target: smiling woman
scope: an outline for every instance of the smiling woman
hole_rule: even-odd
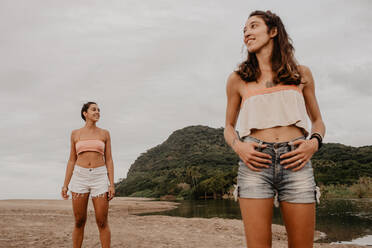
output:
[[[297,64],[294,58],[294,49],[283,24],[280,18],[270,11],[255,11],[250,14],[244,28],[244,42],[248,51],[247,60],[240,64],[239,69],[231,74],[227,83],[227,97],[226,122],[224,134],[226,140],[240,158],[235,195],[239,196],[239,202],[245,229],[247,247],[271,247],[271,226],[273,213],[272,209],[273,203],[279,201],[288,236],[288,247],[313,247],[315,220],[315,201],[319,198],[319,193],[315,184],[312,166],[310,160],[313,154],[321,147],[325,129],[315,95],[314,83],[310,70],[306,67]],[[235,126],[239,115],[240,119],[240,138],[235,131]],[[308,126],[306,112],[310,118],[312,125],[311,131]],[[310,139],[305,138],[312,132]]]
[[[81,117],[85,122],[85,126],[72,132],[71,137],[71,144],[70,157],[67,165],[64,183],[61,194],[64,199],[68,199],[68,187],[69,183],[72,196],[72,202],[75,219],[75,225],[72,238],[73,240],[73,247],[81,247],[83,240],[84,232],[84,228],[87,216],[87,207],[89,195],[91,195],[95,211],[97,225],[99,230],[102,247],[110,247],[111,234],[108,224],[108,201],[112,199],[115,193],[114,182],[114,170],[111,152],[111,141],[109,131],[97,127],[96,124],[100,117],[100,110],[98,106],[95,102],[89,102],[83,105],[81,112]]]

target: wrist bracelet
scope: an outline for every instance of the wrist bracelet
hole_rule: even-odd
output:
[[[310,139],[315,138],[317,139],[318,143],[318,150],[321,148],[322,144],[322,139],[321,135],[317,133],[313,133],[310,138]]]
[[[323,140],[323,135],[322,134],[318,132],[314,132],[314,133],[311,134],[314,135],[320,135],[318,136],[322,139],[320,140]]]

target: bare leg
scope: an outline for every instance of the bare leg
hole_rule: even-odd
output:
[[[92,198],[95,211],[96,220],[100,235],[100,237],[102,248],[108,248],[110,247],[111,235],[110,229],[108,223],[108,212],[109,202],[107,197],[107,193],[104,193],[104,194],[97,197]]]
[[[89,195],[89,193],[76,193],[72,192],[72,201],[73,209],[75,220],[75,224],[72,236],[73,244],[73,248],[81,248],[83,240],[84,234],[84,230],[87,217],[87,207]]]
[[[296,203],[281,202],[281,209],[288,236],[288,248],[312,248],[313,246],[314,235],[315,223],[315,203],[306,204]]]
[[[271,228],[273,212],[273,198],[265,199],[239,198],[240,207],[243,221],[244,225],[247,247],[252,248],[267,248],[271,247],[272,241],[272,237]]]

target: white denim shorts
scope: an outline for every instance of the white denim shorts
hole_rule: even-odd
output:
[[[109,182],[106,165],[94,168],[86,168],[76,165],[75,165],[72,177],[70,183],[70,191],[76,193],[86,193],[90,192],[91,197],[96,197],[108,192]]]

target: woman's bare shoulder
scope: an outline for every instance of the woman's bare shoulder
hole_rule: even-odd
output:
[[[71,135],[75,135],[74,136],[78,134],[81,130],[81,128],[77,129],[72,130]]]
[[[77,140],[77,138],[79,135],[81,129],[74,129],[76,130],[72,130],[71,133],[71,139],[75,141]]]
[[[236,83],[242,84],[246,83],[236,71],[234,71],[231,73],[230,74],[227,81],[230,82],[230,81]]]
[[[99,130],[101,134],[105,139],[105,140],[110,137],[110,133],[107,129],[99,128]]]
[[[231,89],[231,88],[238,89],[245,83],[239,75],[234,70],[229,76],[227,80],[227,87]]]
[[[311,78],[312,78],[312,74],[310,68],[308,66],[302,65],[298,65],[298,67],[297,67],[299,72],[301,75],[305,80]]]

